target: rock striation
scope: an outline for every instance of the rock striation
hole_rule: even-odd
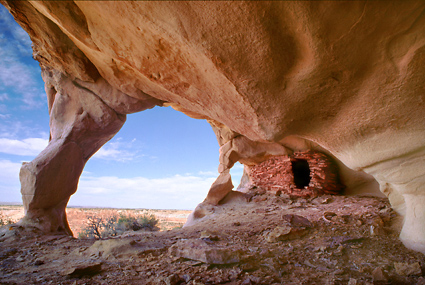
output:
[[[232,190],[228,172],[237,160],[249,168],[275,156],[290,155],[297,151],[313,150],[322,152],[334,159],[340,170],[341,182],[346,185],[346,193],[375,193],[379,190],[388,197],[392,205],[405,219],[400,237],[406,246],[425,253],[425,85],[425,3],[421,1],[386,1],[326,2],[314,1],[226,2],[76,1],[1,1],[30,36],[33,43],[34,58],[40,62],[45,83],[50,115],[51,140],[47,147],[34,161],[23,165],[20,176],[26,216],[21,223],[36,226],[46,232],[70,232],[64,210],[69,198],[77,189],[78,179],[87,160],[121,128],[127,114],[158,106],[170,106],[194,118],[208,120],[214,129],[220,146],[219,177],[204,203],[216,204]]]

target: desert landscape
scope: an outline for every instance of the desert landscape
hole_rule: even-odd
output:
[[[31,162],[6,161],[19,175],[25,217],[16,223],[22,215],[22,207],[3,207],[0,234],[0,284],[136,284],[197,285],[230,284],[239,285],[262,284],[425,284],[425,56],[425,1],[22,1],[0,0],[16,21],[26,32],[32,45],[32,58],[38,61],[46,95],[49,131],[44,133],[48,143]],[[128,115],[156,108],[170,107],[192,118],[208,122],[220,147],[206,196],[193,211],[66,208],[71,196],[79,189],[86,163],[126,126],[141,135],[157,131],[168,134],[161,141],[177,145],[179,139],[157,126],[150,130],[144,128],[149,122],[129,125]],[[97,182],[107,183],[116,195],[112,198],[106,196],[107,189],[91,189],[114,208],[121,189],[133,184],[128,173],[99,164]],[[201,134],[197,130],[178,134],[191,139],[183,153],[191,153],[203,144],[190,141]],[[156,179],[143,179],[144,171],[137,172],[138,190],[158,194],[156,187],[143,187]],[[230,171],[238,163],[243,165],[242,180],[236,189]],[[3,140],[11,146],[7,153],[21,154],[16,145],[28,146],[3,134]],[[173,193],[176,204],[186,193],[188,186],[182,185],[162,194]],[[203,161],[205,152],[199,152],[194,161],[184,155],[178,162],[191,166],[196,160]],[[12,69],[3,80],[4,85],[14,85],[17,71]],[[158,152],[168,159],[163,144]],[[194,168],[190,173],[201,173],[202,168]],[[15,53],[12,45],[4,55]],[[22,88],[23,93],[41,93]],[[161,169],[153,177],[166,175]],[[191,196],[202,187],[193,187]],[[118,172],[128,178],[118,180]],[[176,186],[163,180],[163,186]],[[0,94],[5,102],[10,96]]]
[[[2,227],[0,238],[0,284],[189,284],[193,285],[212,284],[425,284],[424,272],[425,258],[423,254],[405,248],[398,238],[400,218],[391,208],[387,199],[370,197],[350,197],[327,195],[311,198],[292,197],[284,194],[275,195],[256,189],[245,199],[231,199],[220,207],[212,206],[208,209],[211,213],[194,226],[180,228],[188,211],[162,210],[68,209],[71,228],[78,232],[75,219],[89,213],[108,214],[112,212],[127,211],[134,213],[152,212],[160,221],[160,231],[128,231],[119,236],[102,239],[84,239],[60,235],[46,236],[38,230],[11,225]],[[13,206],[2,207],[2,211],[9,207],[9,212],[18,211],[19,207]]]
[[[122,215],[131,216],[153,215],[157,218],[159,231],[169,230],[182,227],[191,211],[187,210],[164,210],[142,209],[124,209],[102,208],[91,208],[69,207],[66,210],[68,221],[75,237],[78,237],[82,230],[87,224],[87,216],[96,216],[104,219],[113,216],[118,216]],[[0,220],[2,220],[3,224],[10,223],[14,223],[20,220],[24,215],[24,210],[22,205],[0,205]]]

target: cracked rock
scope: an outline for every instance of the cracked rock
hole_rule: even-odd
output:
[[[241,257],[241,251],[233,248],[232,247],[222,246],[215,244],[208,243],[207,241],[200,239],[190,239],[186,240],[181,240],[169,248],[169,254],[176,257],[181,257],[189,259],[201,261],[205,263],[214,264],[227,264],[236,263],[240,261]]]

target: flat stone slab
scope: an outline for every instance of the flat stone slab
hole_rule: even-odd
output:
[[[189,239],[187,240],[180,240],[175,244],[169,248],[169,254],[176,257],[180,257],[195,260],[201,261],[205,263],[214,264],[228,264],[235,263],[239,262],[241,258],[242,252],[229,246],[222,246],[212,243],[206,241],[202,239]]]

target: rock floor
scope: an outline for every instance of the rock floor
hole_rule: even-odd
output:
[[[391,209],[386,199],[366,197],[323,196],[313,199],[306,199],[264,195],[256,194],[250,203],[233,202],[210,209],[214,213],[205,217],[195,226],[161,232],[129,232],[122,236],[105,240],[85,240],[61,236],[40,236],[35,230],[16,227],[3,228],[0,235],[0,284],[232,284],[418,284],[425,284],[425,262],[424,255],[405,248],[398,239],[397,225],[400,219]]]

